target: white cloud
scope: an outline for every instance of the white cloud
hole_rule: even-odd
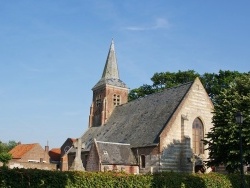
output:
[[[130,26],[126,27],[127,30],[136,31],[152,30],[162,29],[166,29],[170,27],[170,25],[167,19],[161,18],[157,18],[159,19],[156,19],[154,23],[152,25],[146,26]]]

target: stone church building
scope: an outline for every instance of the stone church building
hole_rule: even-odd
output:
[[[129,90],[126,84],[120,80],[114,45],[112,41],[108,54],[102,77],[92,89],[93,93],[93,99],[90,109],[89,122],[89,126],[87,130],[71,147],[65,154],[67,162],[67,168],[62,166],[62,170],[110,171],[123,171],[134,174],[141,173],[165,171],[190,172],[194,171],[195,167],[200,166],[202,161],[208,159],[208,152],[203,144],[202,140],[212,126],[212,117],[213,105],[198,77],[192,82],[187,83],[171,88],[128,102],[128,94]]]

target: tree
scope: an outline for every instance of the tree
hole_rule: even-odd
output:
[[[170,88],[187,82],[192,81],[197,77],[201,76],[193,70],[183,71],[179,71],[175,73],[167,72],[165,72],[155,73],[151,79],[151,80],[153,83],[152,85],[144,84],[144,85],[139,87],[139,88],[132,89],[129,93],[129,101],[142,97],[146,96],[153,93],[158,92],[166,88]]]
[[[161,90],[179,85],[188,82],[193,81],[196,77],[200,77],[200,79],[208,94],[212,101],[215,102],[214,99],[220,92],[223,88],[224,89],[228,88],[230,84],[236,77],[249,74],[250,72],[246,73],[240,73],[237,71],[230,71],[228,70],[224,71],[220,70],[218,74],[214,73],[205,73],[201,75],[193,70],[181,71],[176,72],[165,72],[155,73],[151,79],[153,83],[152,85],[143,84],[145,85],[139,87],[139,88],[132,89],[129,94],[129,101],[142,97],[146,96],[146,95],[161,91]]]
[[[11,159],[12,159],[12,155],[6,152],[2,152],[1,154],[0,152],[0,162],[2,162],[4,167],[6,167],[6,166]]]
[[[218,74],[212,73],[204,73],[201,77],[201,81],[206,90],[206,91],[213,102],[215,102],[214,99],[220,92],[223,89],[225,89],[229,87],[230,83],[234,81],[235,78],[244,74],[247,74],[245,73],[240,73],[237,71],[230,71],[228,70],[224,71],[220,70]]]
[[[197,77],[201,76],[193,70],[184,71],[180,71],[180,69],[178,72],[174,73],[167,72],[155,73],[151,79],[151,80],[153,83],[153,85],[154,89],[159,90],[161,90],[165,88],[170,88],[178,85],[181,84],[192,81]]]
[[[142,97],[146,96],[155,92],[157,91],[153,89],[152,86],[145,84],[144,85],[139,87],[139,88],[134,89],[129,92],[129,97],[128,95],[129,101]]]
[[[250,101],[250,74],[245,74],[236,78],[229,86],[224,88],[219,94],[215,96],[214,101],[214,113],[212,121],[214,126],[208,133],[204,142],[208,147],[209,153],[210,151],[209,161],[207,162],[208,166],[217,166],[221,164],[225,165],[227,170],[231,172],[239,171],[240,167],[240,154],[239,135],[239,131],[240,125],[235,122],[235,114],[239,111],[243,113],[244,120],[242,126],[242,135],[243,157],[243,163],[246,165],[250,163]]]
[[[0,153],[4,152],[8,152],[17,145],[17,142],[16,142],[12,140],[7,143],[4,143],[0,141]]]

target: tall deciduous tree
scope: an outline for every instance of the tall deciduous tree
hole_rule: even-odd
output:
[[[239,131],[242,126],[242,136],[243,156],[243,160],[244,164],[250,164],[250,98],[250,74],[245,74],[236,78],[228,87],[224,89],[215,97],[213,122],[214,126],[206,136],[206,141],[203,142],[208,145],[208,149],[210,153],[210,159],[207,164],[210,166],[217,166],[221,164],[225,165],[227,170],[230,172],[234,172],[240,170],[240,152]],[[242,125],[237,124],[235,118],[235,114],[239,111],[243,113],[244,120]]]
[[[201,76],[201,80],[209,96],[212,100],[215,103],[214,98],[219,94],[222,89],[228,88],[230,83],[237,77],[243,74],[247,74],[245,73],[240,73],[237,71],[230,71],[228,70],[224,71],[220,70],[218,74],[212,73],[205,73]]]

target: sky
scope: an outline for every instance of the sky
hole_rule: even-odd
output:
[[[111,41],[114,39],[120,77],[131,89],[138,87],[144,84],[152,84],[150,78],[157,72],[172,72],[194,70],[200,74],[209,73],[217,73],[221,70],[226,70],[244,72],[250,71],[250,1],[216,0],[203,1],[197,0],[180,1],[166,0],[125,0],[53,0],[33,1],[35,0],[12,1],[0,0],[0,141],[5,142],[12,140],[25,144],[38,143],[43,147],[48,144],[50,148],[60,147],[69,138],[78,138],[87,130],[88,126],[89,109],[92,101],[92,87],[100,80]]]

